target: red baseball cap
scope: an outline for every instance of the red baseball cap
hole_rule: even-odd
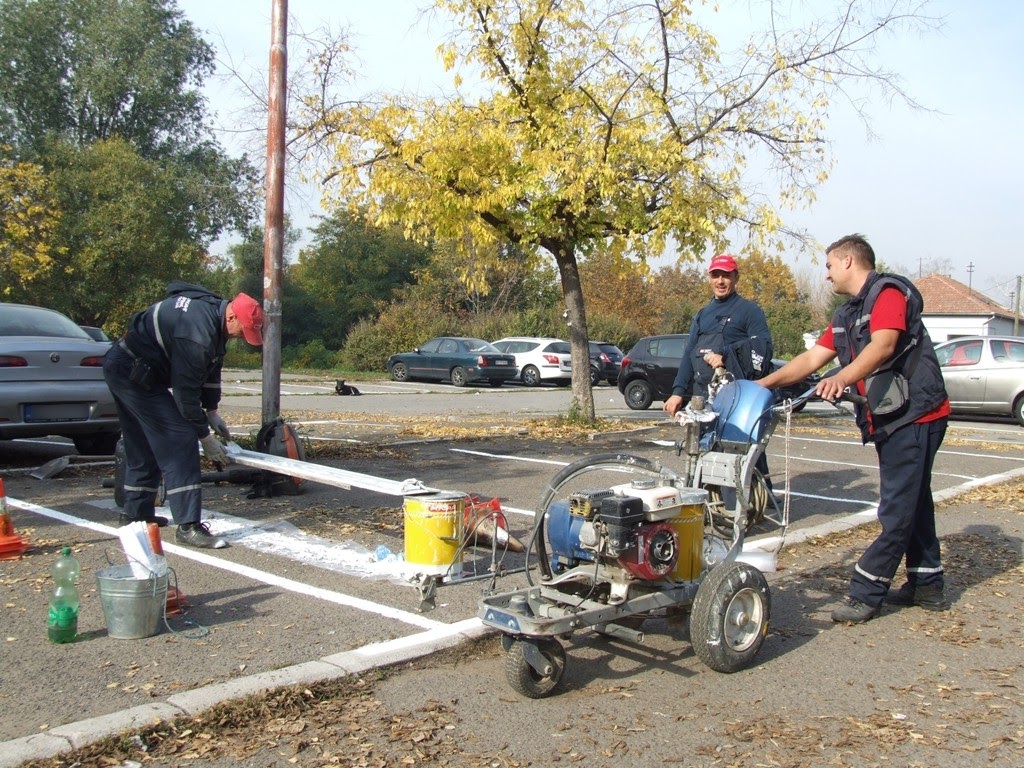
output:
[[[259,303],[245,293],[239,293],[231,303],[232,310],[242,326],[244,338],[252,346],[262,346],[263,342],[261,329],[264,321],[264,315],[263,310]]]
[[[710,272],[718,270],[729,272],[738,272],[737,262],[733,256],[729,254],[721,254],[714,257],[711,261],[708,270]]]

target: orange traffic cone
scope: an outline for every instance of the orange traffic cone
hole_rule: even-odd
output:
[[[176,586],[168,585],[165,614],[169,616],[182,614],[186,608],[191,607],[186,597]],[[163,555],[162,541],[157,523],[151,522],[147,524],[147,531],[153,552],[157,555]]]
[[[28,540],[16,534],[8,509],[2,477],[0,477],[0,560],[18,559],[28,548]]]

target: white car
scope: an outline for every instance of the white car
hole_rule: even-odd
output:
[[[571,384],[572,369],[569,341],[552,338],[528,337],[507,337],[492,343],[495,347],[503,352],[514,355],[520,372],[519,378],[526,386],[537,386],[545,381],[552,381],[562,387]]]

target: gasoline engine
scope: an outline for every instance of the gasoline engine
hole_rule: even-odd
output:
[[[684,500],[678,488],[657,484],[653,478],[642,478],[628,484],[576,492],[550,506],[546,522],[551,572],[556,575],[590,562],[603,566],[604,576],[614,581],[675,579],[689,579],[700,573],[699,564],[695,575],[693,565],[700,562],[700,548],[703,523],[703,504],[696,504],[696,513],[684,514]]]

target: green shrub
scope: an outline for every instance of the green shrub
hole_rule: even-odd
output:
[[[282,367],[322,370],[335,368],[337,360],[337,353],[326,348],[321,340],[313,339],[300,346],[290,346],[282,350]]]

